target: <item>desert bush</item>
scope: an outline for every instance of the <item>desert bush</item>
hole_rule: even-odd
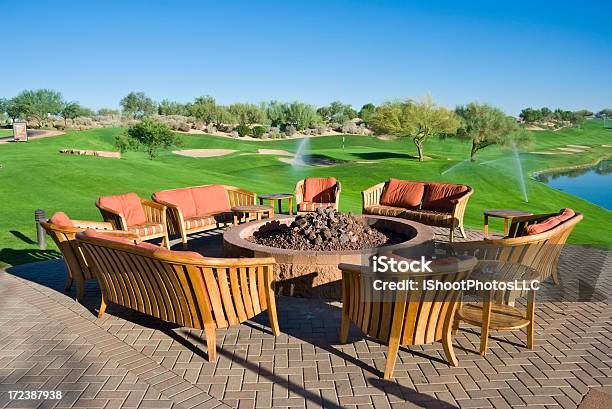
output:
[[[232,131],[231,133],[230,131],[230,136],[234,138],[238,138],[239,136],[238,132],[236,131]]]
[[[251,129],[249,126],[240,124],[236,128],[236,130],[239,136],[242,137],[249,135],[251,133]]]
[[[210,124],[205,127],[205,131],[210,134],[215,134],[217,132],[217,128],[214,125]]]
[[[296,127],[292,125],[287,125],[285,128],[285,133],[287,136],[291,136],[295,134],[297,131]]]
[[[257,125],[252,128],[252,136],[256,138],[262,138],[262,137],[266,132],[266,127],[259,125]]]
[[[341,130],[341,132],[347,134],[360,134],[362,133],[360,128],[358,125],[351,121],[347,121],[342,125]]]

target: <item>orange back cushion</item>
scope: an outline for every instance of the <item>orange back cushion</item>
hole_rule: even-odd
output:
[[[71,219],[63,212],[56,212],[49,220],[49,222],[58,226],[63,227],[75,227],[75,226]]]
[[[167,202],[176,206],[180,209],[184,218],[189,218],[195,216],[197,213],[196,207],[192,193],[192,188],[179,188],[177,189],[167,190],[154,193],[152,196],[154,200],[160,200],[164,202]]]
[[[527,235],[533,235],[541,233],[549,230],[555,227],[563,222],[571,218],[576,214],[573,210],[569,208],[565,208],[560,211],[557,215],[549,217],[538,223],[527,226],[526,231],[525,229]]]
[[[329,178],[306,178],[304,182],[304,191],[303,202],[329,203],[335,203],[335,191],[337,183],[337,179],[332,177]]]
[[[231,209],[228,194],[222,185],[216,184],[192,188],[192,194],[196,209],[196,215],[200,216],[208,214],[216,214],[230,211]]]
[[[77,233],[77,238],[84,237],[91,237],[117,243],[127,244],[134,245],[133,241],[123,237],[114,236],[109,234],[104,234],[104,233],[94,229],[89,228],[81,232]]]
[[[452,199],[457,199],[463,195],[463,193],[468,192],[468,187],[464,185],[451,184],[445,183],[437,183],[428,183],[425,188],[422,209],[446,212],[452,211],[454,205],[451,202]]]
[[[412,181],[394,179],[390,179],[387,183],[383,192],[380,202],[382,205],[409,208],[418,208],[422,200],[425,188],[424,183]]]
[[[126,193],[126,194],[110,196],[103,196],[98,199],[97,203],[102,206],[113,210],[122,213],[126,220],[128,226],[132,226],[144,223],[147,221],[140,199],[136,193]]]

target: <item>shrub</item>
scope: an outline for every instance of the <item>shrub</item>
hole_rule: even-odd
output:
[[[259,126],[254,126],[252,129],[252,136],[256,138],[262,138],[262,137],[266,132],[266,127],[258,125]]]
[[[239,136],[242,137],[249,135],[251,132],[251,128],[245,125],[238,125],[236,128],[236,130]]]
[[[215,134],[217,131],[217,129],[214,125],[210,124],[206,126],[205,131],[210,134]]]
[[[178,146],[182,145],[182,140],[172,131],[168,125],[155,121],[149,118],[144,118],[142,121],[131,126],[127,130],[125,136],[120,136],[115,139],[115,144],[122,152],[128,149],[141,149],[145,151],[151,160],[155,158],[159,150],[163,148],[167,149],[173,146]]]
[[[297,131],[296,127],[292,125],[289,125],[285,127],[285,133],[287,136],[291,136],[297,132]]]

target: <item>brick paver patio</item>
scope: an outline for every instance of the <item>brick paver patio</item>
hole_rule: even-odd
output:
[[[393,380],[385,381],[379,377],[384,366],[386,347],[363,337],[353,328],[347,345],[337,345],[340,320],[340,303],[278,297],[278,311],[282,335],[274,338],[268,330],[266,313],[242,325],[218,331],[218,362],[208,364],[202,332],[174,326],[116,306],[110,305],[104,318],[98,320],[93,312],[99,305],[99,291],[95,282],[88,283],[85,300],[80,304],[62,291],[65,276],[63,260],[50,260],[10,268],[0,274],[0,407],[45,408],[209,408],[220,407],[257,408],[329,408],[496,407],[577,407],[591,387],[612,394],[612,285],[610,252],[567,246],[562,255],[560,273],[563,285],[553,288],[549,283],[541,292],[541,300],[537,307],[536,348],[528,351],[524,346],[525,335],[522,331],[493,332],[487,357],[478,356],[479,329],[463,326],[453,340],[460,366],[453,368],[445,363],[441,344],[401,349]],[[63,392],[62,400],[32,401],[9,400],[10,390],[59,390]],[[470,239],[478,238],[478,233],[470,232]]]

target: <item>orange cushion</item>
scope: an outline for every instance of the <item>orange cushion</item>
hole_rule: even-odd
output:
[[[425,188],[422,208],[426,210],[430,210],[446,212],[451,212],[454,205],[451,202],[451,200],[460,198],[462,194],[468,191],[468,187],[464,185],[443,183],[437,183],[428,183]]]
[[[128,226],[138,225],[146,222],[147,220],[140,199],[136,193],[126,193],[126,194],[110,196],[105,196],[99,197],[97,203],[102,206],[113,210],[122,213],[126,220]]]
[[[409,208],[417,208],[420,204],[423,197],[425,187],[424,183],[412,181],[394,179],[390,179],[387,183],[381,197],[380,204],[382,205]]]
[[[231,210],[228,193],[222,185],[217,184],[198,187],[194,187],[191,189],[196,210],[196,216],[201,216],[211,214],[215,214],[232,211]]]
[[[106,234],[100,231],[93,229],[89,228],[81,232],[77,233],[77,238],[84,237],[92,237],[109,241],[118,243],[134,245],[133,241],[123,237],[113,236],[115,235]]]
[[[303,202],[309,202],[326,203],[335,202],[335,190],[337,183],[337,179],[332,177],[328,178],[306,178],[304,182],[304,191]]]
[[[159,200],[170,203],[176,206],[180,209],[184,219],[186,219],[195,216],[197,212],[196,207],[192,193],[192,188],[179,188],[177,189],[167,190],[154,193],[152,196],[154,200]]]
[[[575,212],[570,208],[565,208],[561,210],[557,216],[555,216],[560,222],[564,222],[564,221],[568,220],[574,216],[575,216]]]
[[[201,254],[196,252],[190,251],[182,251],[170,250],[164,247],[159,247],[156,252],[158,254],[166,255],[170,255],[180,257],[185,257],[200,258],[200,259],[204,258]]]
[[[75,226],[71,219],[63,212],[56,212],[51,218],[49,221],[51,223],[61,227],[75,227]]]
[[[557,217],[558,216],[551,216],[538,223],[527,226],[526,231],[527,235],[533,235],[541,233],[549,230],[555,227],[561,223]]]

